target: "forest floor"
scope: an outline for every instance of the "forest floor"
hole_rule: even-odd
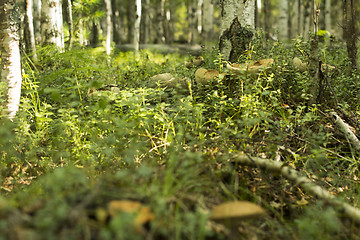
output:
[[[321,94],[316,104],[309,104],[310,75],[306,64],[309,59],[309,44],[300,40],[293,41],[285,47],[279,43],[269,45],[260,40],[253,42],[248,52],[244,53],[236,67],[245,69],[236,72],[214,51],[201,51],[202,58],[175,53],[165,54],[155,50],[143,50],[138,53],[117,51],[107,58],[103,48],[77,49],[61,53],[50,47],[39,49],[40,62],[37,66],[25,57],[23,61],[23,84],[21,108],[14,122],[2,117],[0,123],[0,240],[61,239],[210,239],[360,239],[358,207],[360,209],[359,182],[359,149],[356,142],[359,131],[359,108],[360,76],[357,72],[350,74],[345,48],[342,44],[320,45],[320,59],[328,68],[321,68],[323,84],[319,86]]]

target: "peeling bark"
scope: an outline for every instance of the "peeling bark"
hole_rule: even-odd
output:
[[[15,7],[15,0],[9,0],[0,2],[0,33],[1,69],[0,76],[1,82],[6,83],[8,87],[7,96],[7,107],[9,114],[9,118],[12,119],[14,118],[19,108],[21,92],[21,85],[22,81],[21,70],[21,59],[19,47],[19,38],[18,31],[19,27],[18,25],[19,17],[17,14]]]

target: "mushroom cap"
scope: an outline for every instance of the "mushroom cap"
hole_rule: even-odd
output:
[[[263,208],[253,203],[246,201],[231,201],[233,202],[228,202],[215,206],[212,210],[211,214],[210,219],[219,221],[231,219],[238,220],[242,220],[258,216],[265,215],[265,212]]]

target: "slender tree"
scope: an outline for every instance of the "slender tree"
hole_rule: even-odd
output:
[[[27,52],[31,52],[32,54],[33,61],[36,63],[37,62],[36,45],[35,38],[35,34],[33,20],[33,13],[32,15],[33,9],[33,1],[31,0],[25,0],[25,28],[24,32],[26,33],[25,36],[25,45]]]
[[[207,43],[207,42],[211,41],[213,37],[214,25],[214,6],[211,0],[204,0],[203,5],[202,24],[202,37],[205,43],[206,45]]]
[[[110,55],[111,53],[112,33],[112,28],[113,30],[112,21],[112,11],[111,0],[105,0],[106,8],[106,51],[107,55]]]
[[[141,0],[136,0],[136,15],[134,23],[134,37],[133,42],[136,53],[137,52],[139,51],[140,41],[140,32],[141,14],[141,9],[142,7]]]
[[[69,49],[73,48],[72,47],[73,37],[73,32],[74,32],[73,28],[73,24],[72,9],[72,2],[71,0],[67,0],[67,7],[68,17],[69,33]]]
[[[278,39],[281,40],[288,39],[288,10],[289,12],[288,1],[286,0],[279,0],[278,7],[279,12],[278,23]]]
[[[21,56],[20,58],[18,27],[19,16],[16,10],[15,4],[15,0],[8,0],[6,1],[0,1],[0,35],[1,67],[0,78],[2,83],[6,83],[8,87],[7,96],[7,107],[9,114],[9,118],[12,119],[14,118],[19,108],[21,91],[22,76],[21,75]]]
[[[346,41],[348,56],[351,62],[351,68],[354,72],[357,68],[357,51],[356,44],[357,36],[355,18],[355,14],[354,1],[352,0],[343,0],[344,12],[344,34]]]

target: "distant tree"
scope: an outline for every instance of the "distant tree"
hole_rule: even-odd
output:
[[[278,8],[279,14],[277,24],[278,22],[278,39],[281,40],[287,39],[289,38],[288,31],[288,10],[289,12],[288,0],[279,0],[278,4]]]
[[[112,35],[113,26],[112,25],[112,11],[111,0],[105,0],[106,10],[106,51],[107,55],[110,55],[111,51]]]
[[[351,68],[354,72],[357,68],[357,50],[356,46],[357,36],[356,26],[355,19],[355,14],[354,1],[352,0],[343,0],[344,14],[344,35],[346,42],[348,54],[348,56],[351,62]]]
[[[62,6],[60,0],[42,0],[41,15],[41,39],[43,44],[51,44],[56,45],[62,52],[64,49],[64,44],[63,23]]]
[[[211,0],[204,0],[203,5],[202,24],[202,37],[205,43],[205,44],[213,39],[214,35],[214,6]]]
[[[33,1],[31,0],[25,0],[25,28],[24,32],[25,32],[24,36],[25,40],[25,47],[27,51],[32,53],[32,57],[34,62],[36,63],[37,61],[36,46],[35,37],[35,33],[33,21],[33,13],[32,15],[33,9]]]
[[[15,5],[15,0],[9,0],[5,1],[0,1],[0,35],[1,67],[0,78],[2,83],[6,83],[8,87],[7,96],[7,107],[9,114],[9,118],[12,119],[14,118],[19,108],[20,100],[22,79],[21,70],[21,59],[19,47],[19,36],[18,31],[19,27],[18,21],[20,20]]]
[[[133,42],[136,53],[137,52],[139,51],[140,41],[140,28],[142,8],[142,1],[140,0],[136,0],[136,15],[134,23],[134,37]]]
[[[72,1],[70,0],[66,0],[67,6],[68,19],[69,33],[69,49],[73,48],[72,47],[73,38],[74,28],[72,13]]]
[[[325,17],[324,17],[325,19],[324,23],[325,27],[325,31],[326,30],[330,32],[332,32],[332,28],[331,13],[331,8],[332,10],[331,4],[331,0],[324,0],[325,4],[324,2],[325,7],[324,5],[325,15],[324,13]]]

